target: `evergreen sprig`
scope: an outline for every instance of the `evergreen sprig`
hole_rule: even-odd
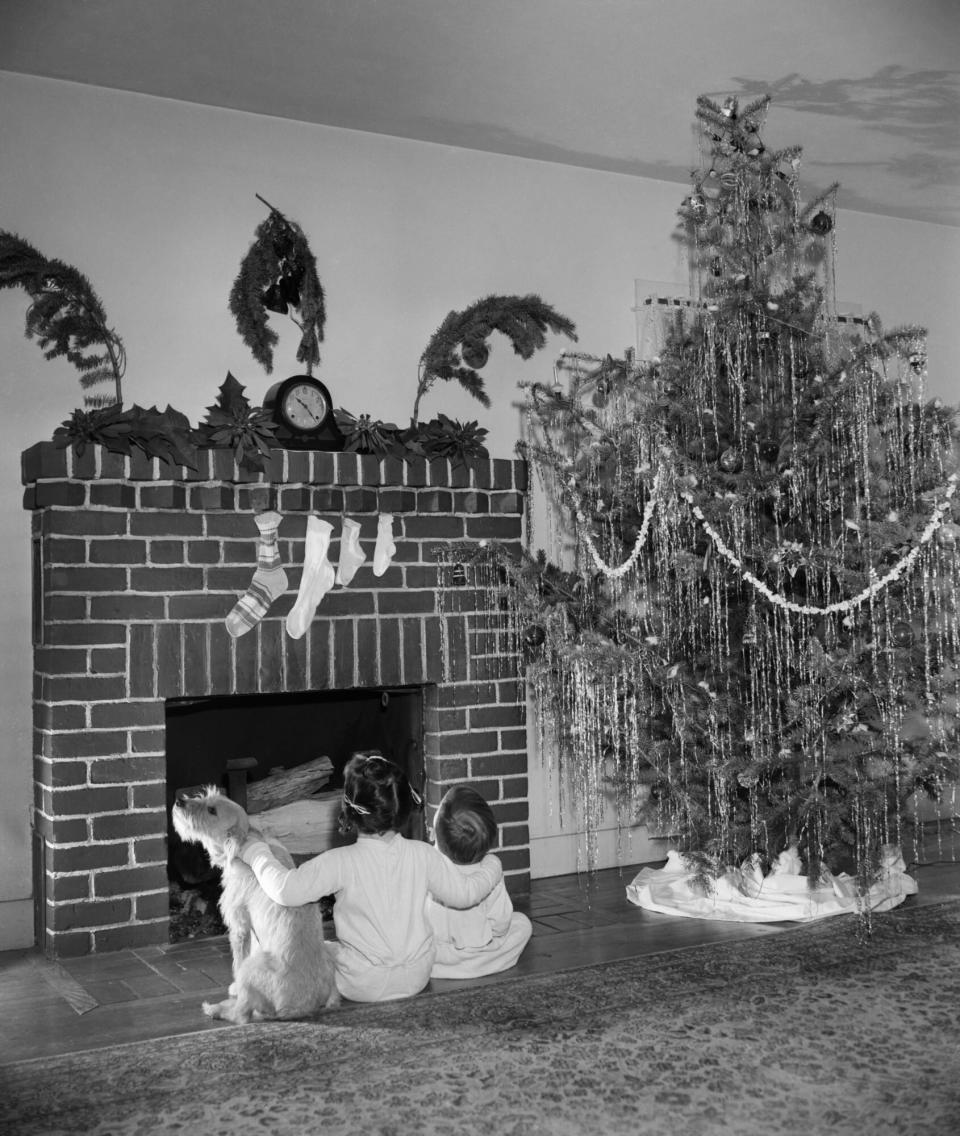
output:
[[[273,349],[279,341],[278,333],[268,324],[269,311],[289,315],[301,332],[295,359],[305,365],[309,375],[319,363],[326,316],[325,294],[318,276],[315,258],[302,228],[266,202],[271,212],[255,231],[254,240],[243,259],[231,289],[229,303],[239,334],[256,359],[269,374],[273,370]]]
[[[22,287],[31,299],[25,318],[25,334],[28,339],[36,339],[47,359],[63,357],[77,369],[81,387],[85,392],[98,385],[114,384],[113,395],[85,394],[84,405],[93,408],[122,404],[121,382],[126,366],[125,350],[119,335],[109,326],[103,304],[90,282],[79,270],[59,260],[48,258],[16,234],[0,230],[0,288]]]
[[[417,423],[420,402],[437,380],[454,380],[485,407],[491,406],[482,377],[477,373],[487,362],[489,351],[488,339],[492,332],[498,331],[509,339],[516,354],[526,360],[545,345],[547,332],[562,334],[576,342],[575,325],[535,294],[522,295],[491,295],[460,311],[451,311],[431,338],[420,359],[417,391],[412,414],[413,423]]]

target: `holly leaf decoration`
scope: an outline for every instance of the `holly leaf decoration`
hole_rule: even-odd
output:
[[[206,420],[198,428],[197,437],[200,444],[233,449],[236,462],[243,467],[265,471],[273,448],[277,444],[276,429],[270,410],[252,406],[244,393],[244,387],[228,372],[216,403],[208,408]]]

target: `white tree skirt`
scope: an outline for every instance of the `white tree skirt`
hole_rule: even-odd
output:
[[[799,854],[793,847],[780,855],[770,872],[764,877],[757,857],[749,858],[740,869],[728,869],[724,875],[714,880],[712,890],[708,894],[681,853],[671,849],[663,869],[643,868],[626,888],[628,901],[642,908],[670,915],[702,919],[742,922],[810,921],[858,911],[856,880],[845,873],[827,876],[819,886],[810,889],[806,876],[802,875]],[[916,881],[908,873],[898,846],[885,845],[881,859],[881,876],[867,893],[865,906],[874,911],[885,911],[897,906],[918,890]]]

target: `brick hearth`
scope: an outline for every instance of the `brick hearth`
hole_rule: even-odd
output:
[[[502,856],[512,892],[529,887],[526,735],[522,692],[499,612],[486,610],[483,591],[462,587],[437,603],[437,552],[453,543],[520,542],[527,467],[521,462],[489,459],[476,468],[342,454],[275,451],[266,476],[237,469],[229,451],[203,451],[197,471],[90,447],[81,456],[42,442],[23,453],[24,507],[32,511],[33,544],[35,867],[38,942],[49,956],[64,957],[163,942],[168,938],[165,753],[165,699],[172,698],[417,686],[423,691],[427,800],[433,805],[452,782],[471,780],[490,800],[501,824]],[[344,515],[358,520],[368,560],[348,586],[325,595],[307,635],[299,641],[286,636],[283,620],[295,601],[309,513],[331,521],[337,539]],[[281,512],[280,551],[291,586],[256,628],[236,641],[227,634],[223,619],[250,582],[257,555],[253,514],[269,507]],[[370,571],[378,514],[393,513],[397,555],[379,580]]]

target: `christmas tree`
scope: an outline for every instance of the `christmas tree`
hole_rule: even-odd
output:
[[[706,873],[716,874],[757,854],[768,865],[784,848],[797,848],[810,881],[854,867],[864,888],[876,872],[882,844],[902,843],[901,817],[916,795],[937,796],[955,780],[960,686],[954,411],[925,396],[925,332],[914,326],[885,331],[878,317],[843,322],[831,299],[836,185],[804,204],[799,184],[800,149],[768,150],[761,136],[769,100],[719,103],[698,99],[702,160],[680,209],[679,235],[688,250],[696,301],[678,314],[658,359],[569,359],[570,385],[526,385],[527,456],[560,507],[575,540],[575,562],[564,571],[541,555],[507,562],[497,550],[483,550],[488,585],[507,593],[546,740],[571,772],[587,823],[598,823],[605,797],[613,790],[623,816],[653,818]]]

